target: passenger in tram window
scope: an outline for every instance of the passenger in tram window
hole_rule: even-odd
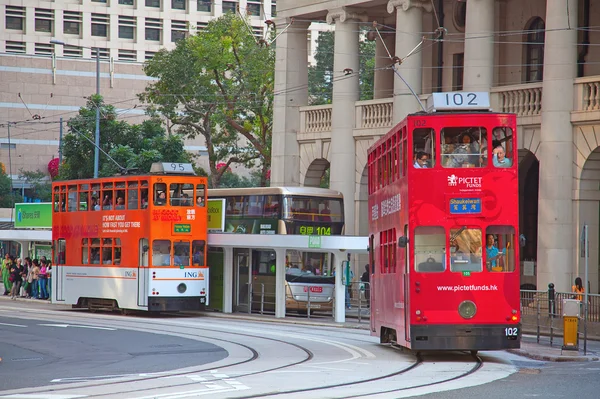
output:
[[[416,155],[416,160],[414,164],[415,169],[416,168],[428,168],[428,156],[425,152],[419,151]]]
[[[95,247],[91,248],[91,263],[94,264],[99,264],[100,262],[100,250],[98,247]]]
[[[155,205],[161,205],[161,206],[166,204],[166,195],[164,191],[160,191],[159,193],[158,191],[157,197],[155,201]]]
[[[121,196],[120,196],[117,198],[116,205],[115,209],[125,209],[124,198]]]
[[[511,159],[507,158],[504,149],[502,145],[499,145],[494,148],[493,153],[493,165],[500,168],[507,167],[511,167],[512,163]]]
[[[502,269],[498,270],[498,259],[503,255],[494,244],[495,244],[495,238],[493,234],[488,234],[486,240],[487,238],[486,253],[486,266],[488,271],[502,271]]]
[[[91,206],[89,209],[90,210],[96,211],[100,210],[100,206],[99,206],[97,197],[93,196],[95,197],[92,197],[92,201]]]

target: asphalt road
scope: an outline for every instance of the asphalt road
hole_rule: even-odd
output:
[[[54,323],[42,320],[9,318],[0,316],[0,390],[47,385],[52,382],[72,382],[108,376],[158,372],[214,362],[228,357],[227,351],[216,345],[196,340],[183,338],[172,335],[166,335],[106,327],[96,327],[82,323],[67,324],[59,322]]]

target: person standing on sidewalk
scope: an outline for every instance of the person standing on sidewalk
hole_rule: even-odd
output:
[[[361,282],[364,283],[365,291],[365,297],[367,301],[367,308],[371,307],[370,306],[370,281],[369,264],[365,264],[365,271],[362,275],[361,278]]]
[[[10,292],[12,288],[12,284],[10,281],[10,272],[12,264],[12,259],[9,253],[6,253],[5,258],[2,263],[2,279],[4,287],[4,295],[8,295]]]

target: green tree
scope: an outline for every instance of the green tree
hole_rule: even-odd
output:
[[[178,132],[189,137],[203,136],[208,150],[211,185],[219,187],[219,181],[232,163],[241,164],[249,168],[258,167],[262,173],[261,185],[265,185],[267,172],[270,168],[275,54],[273,47],[259,45],[244,21],[231,12],[209,22],[206,28],[196,34],[178,42],[175,49],[168,51],[163,49],[147,62],[145,69],[147,75],[159,79],[148,87],[139,97],[151,105],[151,111],[165,116]],[[219,161],[225,164],[217,169]]]
[[[11,191],[11,179],[6,173],[4,165],[0,163],[0,208],[9,208],[13,207],[15,199]]]
[[[19,172],[19,178],[30,186],[29,193],[28,195],[33,198],[41,200],[43,202],[47,202],[51,201],[51,181],[48,177],[48,174],[43,172],[39,170],[35,171],[24,171],[22,168]]]
[[[332,100],[333,80],[334,42],[334,31],[319,32],[315,56],[316,65],[310,66],[308,71],[309,101],[311,105],[315,105],[330,104]],[[373,98],[373,92],[375,61],[375,52],[376,42],[366,40],[366,28],[361,30],[361,40],[359,44],[359,70],[360,100],[369,100]]]
[[[115,108],[104,103],[102,97],[94,95],[89,100],[86,106],[81,108],[78,115],[72,118],[68,122],[69,133],[65,135],[62,145],[63,155],[63,163],[60,167],[59,179],[70,179],[89,178],[93,176],[94,158],[95,106],[99,103],[101,116],[100,129],[100,148],[112,158],[121,166],[128,169],[136,169],[140,172],[148,173],[152,163],[162,161],[191,163],[191,155],[184,150],[183,139],[178,135],[167,136],[160,120],[153,118],[138,124],[131,125],[124,121],[119,121]],[[101,151],[99,162],[99,176],[110,176],[122,170]]]

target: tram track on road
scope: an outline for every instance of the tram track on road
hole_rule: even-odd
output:
[[[154,390],[147,386],[133,387],[132,384],[155,383],[161,379],[159,389],[188,389],[199,383],[193,381],[185,380],[176,383],[168,378],[190,376],[217,369],[222,373],[237,366],[251,364],[261,358],[260,352],[256,348],[261,345],[248,345],[232,339],[226,339],[223,335],[229,334],[254,340],[258,339],[274,343],[292,346],[305,354],[303,358],[274,367],[268,367],[250,372],[234,372],[236,379],[260,375],[265,375],[305,364],[314,358],[314,353],[306,346],[262,335],[216,328],[208,328],[198,324],[190,325],[185,322],[185,317],[181,323],[163,323],[149,319],[133,319],[144,323],[142,328],[132,320],[126,320],[110,315],[95,315],[94,320],[84,320],[77,314],[62,313],[62,316],[74,322],[117,328],[172,335],[195,339],[201,338],[237,346],[249,352],[249,357],[238,361],[198,368],[191,371],[183,371],[173,370],[145,376],[123,376],[118,378],[66,384],[44,387],[47,393],[57,395],[66,395],[84,391],[89,392],[80,396],[90,398],[113,397],[117,395],[129,398],[145,394]],[[415,356],[415,361],[407,366],[393,372],[367,378],[361,378],[334,384],[326,384],[298,389],[280,390],[244,396],[238,391],[236,397],[246,398],[275,397],[286,395],[309,395],[326,391],[385,381],[411,372],[424,364],[422,356]],[[480,357],[476,357],[476,364],[466,372],[438,381],[392,389],[371,391],[350,396],[337,394],[333,391],[327,394],[327,398],[359,398],[377,395],[391,394],[414,389],[434,386],[463,378],[476,372],[484,364]],[[39,387],[35,388],[18,390],[19,395],[39,393]],[[109,391],[94,393],[88,390],[102,387]],[[208,378],[203,383],[219,382],[218,378],[212,379]],[[211,332],[219,337],[202,335]],[[301,331],[293,331],[294,336],[301,333]]]

